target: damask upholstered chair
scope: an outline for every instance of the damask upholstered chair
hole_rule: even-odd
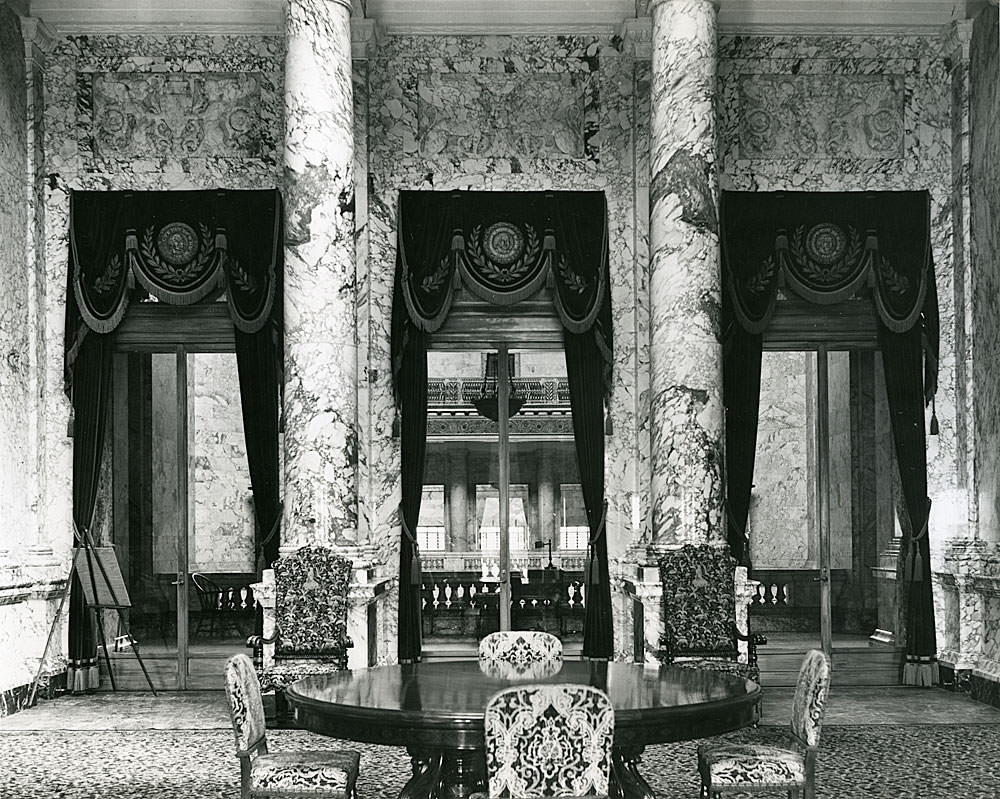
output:
[[[484,716],[488,794],[489,799],[534,799],[538,797],[607,795],[611,764],[614,723],[614,710],[607,695],[595,687],[578,684],[538,684],[511,687],[497,693],[487,703]]]
[[[815,765],[822,723],[830,681],[831,665],[828,656],[820,650],[812,650],[807,653],[800,669],[793,701],[791,725],[791,745],[787,748],[758,744],[719,743],[702,745],[698,750],[698,765],[701,778],[701,796],[715,798],[727,793],[776,789],[787,790],[790,799],[798,799],[801,790],[804,799],[813,799],[815,795]]]
[[[676,665],[727,671],[755,680],[759,679],[756,648],[758,643],[767,643],[763,636],[740,632],[736,623],[736,602],[734,580],[736,563],[727,546],[689,545],[664,553],[659,563],[663,595],[663,612],[664,630],[661,640],[661,660]],[[739,640],[748,643],[748,658],[746,664],[739,661]]]
[[[356,799],[356,785],[359,768],[359,753],[335,750],[294,753],[268,753],[263,704],[258,680],[251,659],[240,653],[228,661],[225,668],[225,684],[236,741],[237,754],[241,765],[241,799],[252,797],[293,797],[312,796],[333,799]]]
[[[280,719],[287,715],[283,693],[287,685],[302,677],[347,668],[348,650],[353,644],[347,634],[348,595],[352,566],[352,561],[325,547],[306,546],[274,562],[275,582],[275,630],[272,638],[250,639],[253,644],[275,643],[274,665],[261,670],[260,677],[262,691],[274,690],[277,713]]]
[[[478,656],[481,665],[502,662],[524,667],[541,662],[562,664],[563,652],[561,640],[548,632],[513,630],[490,633],[479,641]]]

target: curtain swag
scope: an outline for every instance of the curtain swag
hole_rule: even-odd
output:
[[[787,288],[805,300],[819,304],[835,304],[849,299],[863,289],[870,290],[880,321],[891,333],[904,333],[919,323],[924,340],[926,400],[931,400],[937,385],[938,314],[930,240],[930,200],[928,192],[722,192],[722,252],[726,299],[735,320],[746,333],[759,334],[769,326],[780,290]]]
[[[256,333],[274,320],[275,299],[279,284],[283,241],[281,200],[277,190],[254,191],[212,190],[164,192],[72,192],[70,203],[70,285],[67,293],[66,364],[67,388],[72,380],[72,369],[84,337],[91,331],[102,334],[112,333],[124,318],[131,300],[151,300],[184,306],[216,299],[224,292],[235,329],[248,334]]]
[[[407,313],[409,326],[430,334],[438,330],[446,320],[457,289],[461,287],[482,300],[496,305],[512,305],[533,295],[545,286],[553,290],[553,303],[564,328],[573,334],[594,331],[600,353],[610,363],[610,310],[608,280],[608,237],[606,201],[602,192],[405,192],[401,192],[398,225],[398,272],[397,289]],[[398,351],[402,351],[408,331],[400,331]],[[594,219],[603,219],[603,224],[594,226]]]

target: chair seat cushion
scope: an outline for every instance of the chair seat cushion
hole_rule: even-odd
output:
[[[330,673],[339,670],[339,665],[335,663],[323,662],[293,661],[286,663],[276,663],[272,666],[259,672],[259,680],[262,691],[275,690],[282,690],[292,683],[304,677]]]
[[[354,751],[323,751],[261,754],[252,761],[250,778],[251,792],[264,794],[285,792],[297,794],[314,794],[318,796],[347,797],[352,793],[357,779],[359,767],[359,754]]]
[[[742,662],[734,660],[718,659],[698,657],[690,658],[677,658],[672,661],[671,665],[688,668],[702,669],[729,673],[747,679],[759,682],[759,669]]]
[[[704,781],[711,787],[731,785],[782,786],[805,784],[805,761],[803,755],[793,750],[761,744],[722,743],[701,745],[698,749],[699,770]]]

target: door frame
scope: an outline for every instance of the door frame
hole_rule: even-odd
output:
[[[123,356],[133,353],[175,355],[176,405],[177,497],[185,499],[184,508],[176,508],[178,537],[175,587],[176,593],[176,631],[177,645],[174,690],[188,689],[190,673],[188,568],[192,506],[189,491],[187,355],[203,353],[235,353],[235,333],[226,303],[186,306],[173,306],[160,303],[134,304],[117,329],[114,344],[116,377],[122,373]],[[119,457],[123,448],[128,458],[127,424],[116,419],[111,428],[116,431],[113,441],[113,535],[116,545],[122,538],[119,531],[127,530],[128,508],[128,487],[115,478],[122,467]],[[127,385],[113,378],[113,415],[127,414]],[[124,469],[131,468],[126,459]],[[124,539],[128,546],[127,532]]]

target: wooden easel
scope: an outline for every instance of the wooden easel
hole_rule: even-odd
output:
[[[67,582],[47,638],[28,700],[28,707],[33,705],[38,685],[53,636],[72,588],[74,576],[79,576],[86,606],[94,609],[105,660],[113,690],[117,691],[114,673],[110,659],[101,610],[114,609],[118,611],[120,629],[126,634],[118,637],[124,639],[133,651],[154,697],[156,692],[138,648],[138,644],[129,632],[127,621],[123,612],[132,606],[113,547],[96,547],[88,530],[81,535],[77,531],[77,540],[83,544],[75,549]]]

